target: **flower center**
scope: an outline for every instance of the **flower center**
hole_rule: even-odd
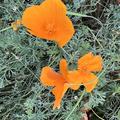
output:
[[[49,24],[51,23],[47,24],[45,28],[47,33],[50,34],[51,34],[55,33],[56,29],[55,31],[55,25],[53,24]]]

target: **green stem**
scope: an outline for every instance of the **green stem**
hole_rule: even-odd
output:
[[[5,28],[1,30],[0,29],[0,33],[12,28],[11,26]]]
[[[95,19],[101,26],[103,26],[102,22],[96,18],[92,16],[87,15],[78,13],[74,13],[74,12],[67,11],[68,16],[69,15],[72,15],[82,17],[87,17]]]
[[[66,52],[64,48],[61,47],[60,49],[61,49],[63,53],[64,53],[68,56],[70,57],[70,55]]]
[[[85,90],[84,90],[81,95],[79,99],[72,110],[69,114],[65,120],[68,120],[71,115],[77,107],[81,101],[85,93]]]
[[[104,120],[104,119],[97,115],[97,113],[92,109],[91,109],[95,116],[99,118],[100,120]]]
[[[68,16],[69,15],[72,15],[82,17],[87,17],[87,15],[82,14],[73,12],[67,11]]]

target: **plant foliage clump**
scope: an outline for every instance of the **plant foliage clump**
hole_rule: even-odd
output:
[[[91,51],[97,54],[101,54],[104,60],[104,68],[102,73],[98,75],[100,80],[98,85],[96,89],[90,94],[86,94],[81,102],[70,117],[69,120],[80,120],[84,115],[87,111],[88,116],[93,120],[98,120],[100,116],[105,120],[119,120],[120,118],[120,55],[120,14],[120,9],[118,3],[113,1],[105,0],[68,0],[64,1],[69,11],[71,11],[82,14],[87,15],[86,17],[81,17],[75,16],[70,16],[76,30],[76,32],[71,41],[65,46],[63,50],[60,50],[56,44],[52,42],[43,40],[27,34],[23,28],[16,32],[10,29],[8,29],[11,23],[12,22],[20,18],[24,9],[29,6],[41,3],[43,0],[1,0],[0,3],[0,119],[3,120],[65,120],[70,113],[78,99],[79,96],[81,95],[82,87],[78,91],[74,91],[68,90],[62,102],[61,109],[57,110],[52,110],[52,107],[54,99],[50,92],[51,88],[47,88],[43,87],[39,81],[39,77],[42,67],[47,65],[51,66],[56,70],[58,70],[58,65],[61,58],[66,58],[69,63],[69,67],[75,67],[73,63],[77,62],[78,58],[83,55],[89,51]],[[81,111],[82,107],[88,110],[84,112]],[[88,16],[93,16],[91,17],[87,17]]]

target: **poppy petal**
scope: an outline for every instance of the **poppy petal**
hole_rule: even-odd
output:
[[[84,70],[90,72],[95,72],[103,70],[102,69],[102,60],[101,56],[97,55],[98,56],[93,56],[93,55],[91,52],[87,54],[78,60],[78,69],[80,70]]]
[[[82,82],[82,80],[79,72],[74,70],[75,71],[69,71],[67,77],[66,81],[69,83],[71,89],[75,90],[79,89],[80,86]]]
[[[85,73],[82,78],[83,80],[83,84],[85,87],[87,92],[91,92],[96,86],[97,82],[98,84],[98,80],[97,76],[92,73]]]
[[[61,59],[60,62],[59,66],[60,72],[64,77],[65,79],[67,76],[67,70],[68,72],[67,67],[67,63],[65,59]]]
[[[61,47],[63,47],[72,37],[75,31],[72,23],[70,19],[66,16],[67,17],[62,17],[64,18],[57,20],[60,22],[57,22],[58,26],[59,26],[57,31],[56,34],[56,38],[58,41],[58,45]]]
[[[62,76],[53,70],[52,68],[48,67],[44,67],[42,70],[41,74],[40,79],[43,84],[43,85],[48,86],[56,86],[57,82],[59,85],[58,81],[61,82],[59,81],[63,81],[63,80]]]
[[[59,110],[61,102],[61,101],[65,93],[69,87],[68,84],[64,83],[66,84],[55,86],[57,87],[53,88],[52,92],[55,97],[55,99],[53,109],[58,108]]]
[[[88,63],[88,61],[92,59],[94,57],[92,53],[93,52],[89,52],[89,53],[85,55],[78,60],[78,65],[81,65],[82,66]]]
[[[102,70],[102,60],[101,56],[97,56],[99,55],[95,56],[94,57],[89,63],[87,66],[87,71],[93,72],[97,72]]]
[[[80,86],[81,85],[70,85],[70,88],[74,90],[78,90]]]

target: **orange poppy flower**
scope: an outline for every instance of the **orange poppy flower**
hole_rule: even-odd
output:
[[[88,92],[91,92],[95,87],[98,82],[98,80],[97,76],[92,73],[93,72],[97,72],[102,70],[102,60],[101,56],[97,55],[98,56],[94,56],[91,52],[87,54],[78,60],[78,71],[79,71],[82,83],[86,88],[87,93]]]
[[[39,5],[35,5],[28,8],[24,11],[22,18],[22,24],[27,28],[30,33],[40,38],[41,38],[54,41],[57,42],[60,47],[62,47],[70,40],[74,33],[74,29],[72,23],[68,17],[66,15],[66,11],[67,13],[66,7],[61,0],[45,0],[44,2]]]
[[[67,69],[67,63],[65,59],[61,59],[59,67],[60,71],[59,73],[55,72],[52,68],[48,67],[49,66],[43,68],[41,74],[40,79],[43,85],[48,86],[53,86],[52,93],[54,94],[55,98],[53,109],[58,108],[60,108],[60,105],[62,98],[69,87],[70,88],[74,90],[76,90],[80,88],[78,87],[82,84],[86,87],[86,91],[89,92],[91,92],[95,87],[98,81],[97,75],[96,77],[93,73],[90,72],[100,71],[102,68],[102,58],[99,56],[93,56],[93,54],[92,53],[88,53],[80,59],[78,61],[78,70],[74,70],[70,71]]]
[[[60,107],[61,100],[68,88],[70,88],[74,90],[77,90],[79,87],[81,83],[80,84],[80,80],[78,84],[78,81],[75,81],[75,80],[79,78],[78,75],[80,74],[76,71],[68,71],[67,68],[67,63],[65,59],[62,59],[60,62],[60,71],[59,73],[55,72],[52,68],[48,67],[48,66],[43,68],[41,74],[40,79],[43,84],[43,85],[48,86],[53,86],[54,88],[52,89],[52,93],[53,93],[55,97],[55,101],[54,104],[53,109],[57,108],[61,108]],[[73,82],[74,80],[74,85],[73,83],[72,85]]]

